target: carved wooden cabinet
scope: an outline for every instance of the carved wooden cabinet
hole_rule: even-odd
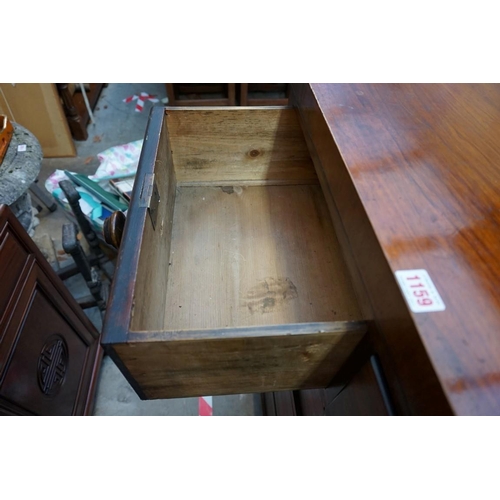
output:
[[[102,356],[98,333],[17,220],[6,205],[0,205],[0,414],[13,415],[82,415],[91,413],[97,376]]]

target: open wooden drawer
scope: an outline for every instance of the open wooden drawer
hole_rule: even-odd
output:
[[[365,334],[366,329],[342,254],[294,108],[154,108],[151,114],[120,251],[110,304],[106,315],[103,344],[140,396],[147,399],[258,392],[325,387]]]

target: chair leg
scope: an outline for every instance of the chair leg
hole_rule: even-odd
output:
[[[72,223],[63,225],[63,238],[62,242],[64,251],[72,256],[72,257],[84,278],[91,294],[94,298],[97,305],[101,311],[106,310],[106,302],[101,293],[102,289],[102,284],[96,271],[92,269],[86,256],[77,238],[77,232],[76,225]]]
[[[98,237],[83,213],[79,203],[80,195],[73,184],[69,180],[64,180],[59,183],[59,185],[66,197],[83,235],[86,239],[89,245],[92,256],[96,257],[98,261],[98,265],[103,271],[110,281],[113,275],[113,267],[108,258],[101,249]]]
[[[50,196],[48,192],[41,188],[38,184],[38,179],[30,185],[30,189],[31,193],[35,195],[47,208],[50,212],[54,212],[57,208],[57,204],[54,199]]]

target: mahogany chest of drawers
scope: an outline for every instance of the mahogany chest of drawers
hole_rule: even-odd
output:
[[[103,344],[140,396],[145,399],[262,392],[269,415],[416,414],[500,414],[500,293],[499,199],[500,169],[498,86],[352,85],[291,84],[291,108],[154,108],[151,114],[120,251],[112,296],[104,327]],[[397,281],[398,271],[427,271],[444,306],[438,310],[412,309],[412,301]],[[419,290],[423,306],[432,302]]]

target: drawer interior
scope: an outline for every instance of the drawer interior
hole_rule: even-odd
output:
[[[164,322],[163,329],[181,330],[328,321],[340,321],[359,320],[360,314],[321,190],[318,185],[253,186],[236,185],[229,187],[202,186],[177,188],[176,194],[169,263],[157,272],[168,272]]]
[[[365,333],[366,328],[321,189],[301,130],[296,111],[288,108],[166,108],[154,165],[155,190],[158,194],[156,215],[146,217],[140,252],[128,341],[113,347],[141,389],[143,398],[174,397],[305,388],[326,385]]]

